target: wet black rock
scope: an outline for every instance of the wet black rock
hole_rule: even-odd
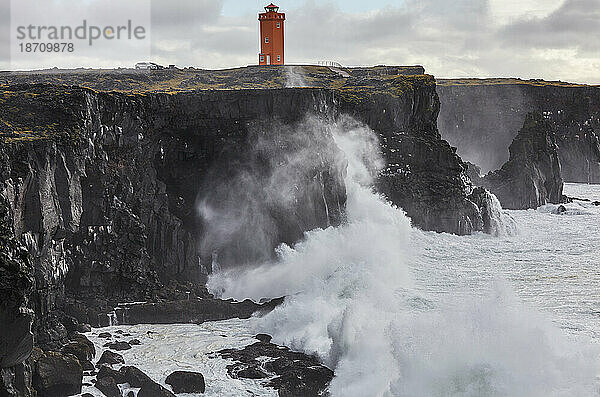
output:
[[[124,366],[118,371],[112,369],[106,366],[102,366],[99,370],[97,376],[98,381],[108,377],[113,378],[116,384],[129,383],[129,385],[135,388],[141,388],[137,395],[139,397],[174,397],[174,394],[159,384],[155,382],[138,368],[131,366]]]
[[[242,367],[238,367],[235,372],[232,372],[232,376],[238,378],[257,379],[261,379],[269,377],[269,374],[255,367],[248,367],[244,368]]]
[[[91,327],[89,324],[83,323],[84,324],[79,324],[77,327],[77,332],[82,333],[91,332]]]
[[[340,107],[342,111],[367,124],[379,136],[379,144],[385,163],[377,179],[377,187],[391,202],[405,210],[415,226],[422,229],[463,235],[482,230],[477,228],[481,223],[477,207],[468,198],[472,187],[466,175],[467,167],[456,153],[456,149],[452,147],[441,137],[437,128],[437,117],[440,109],[435,80],[432,76],[424,75],[403,81],[398,77],[396,81],[402,83],[391,96],[389,92],[379,92],[380,88],[376,82],[369,81],[373,86],[365,92],[364,97],[342,96]]]
[[[501,169],[486,175],[482,180],[482,185],[496,195],[503,208],[512,209],[522,209],[535,208],[548,203],[561,203],[563,184],[561,173],[561,167],[557,151],[556,139],[553,125],[539,113],[530,113],[526,117],[523,127],[509,148],[510,154],[509,161],[503,165]]]
[[[245,300],[241,302],[211,298],[203,298],[205,299],[186,300],[170,302],[154,303],[134,304],[117,311],[118,320],[120,324],[161,324],[184,323],[201,323],[207,321],[215,321],[236,318],[246,319],[258,312],[268,312],[282,302],[282,298],[275,299],[263,304],[257,304],[250,300]]]
[[[108,332],[102,332],[98,334],[98,337],[101,338],[107,339],[112,337],[112,335]]]
[[[559,206],[551,212],[554,214],[555,214],[559,215],[564,213],[568,211],[564,205],[559,205]]]
[[[333,376],[333,371],[321,364],[316,357],[292,351],[287,348],[264,342],[258,342],[241,349],[228,349],[217,352],[224,358],[232,359],[235,363],[227,366],[228,374],[234,378],[246,378],[258,379],[268,376],[273,376],[266,384],[278,390],[279,396],[320,396],[324,394]],[[263,360],[266,356],[270,360]]]
[[[126,342],[122,341],[117,341],[115,342],[107,343],[103,346],[110,349],[118,351],[128,350],[132,348],[130,344]]]
[[[102,379],[106,377],[110,377],[114,379],[117,384],[127,383],[126,382],[122,373],[107,366],[101,366],[98,371],[96,375],[96,379],[98,380]]]
[[[80,363],[84,371],[91,371],[95,370],[94,364],[89,360],[80,360]]]
[[[265,343],[269,343],[270,342],[272,338],[271,336],[267,334],[261,334],[263,333],[255,335],[256,340],[257,339],[261,342]]]
[[[31,353],[33,346],[33,335],[30,330],[33,319],[33,313],[27,309],[28,297],[34,286],[33,270],[28,253],[24,246],[15,238],[7,202],[5,198],[0,195],[0,368],[8,368],[22,363]]]
[[[62,353],[68,354],[72,354],[78,358],[80,362],[86,361],[90,361],[94,359],[96,353],[94,344],[84,335],[78,333],[74,333],[69,336],[70,342],[65,345],[61,348]]]
[[[128,343],[133,346],[136,345],[141,345],[141,342],[137,339],[131,339]]]
[[[123,374],[124,379],[133,387],[139,388],[138,397],[174,397],[174,394],[169,391],[162,386],[155,382],[138,368],[131,366],[121,367],[119,372]]]
[[[50,397],[63,397],[81,393],[83,374],[83,370],[79,361],[75,356],[68,354],[63,354],[55,352],[45,352],[36,360],[33,375],[33,383],[35,388],[41,396]]]
[[[167,376],[165,383],[171,386],[175,394],[184,393],[204,393],[205,389],[205,382],[204,378],[202,374],[197,372],[180,371],[176,371]]]
[[[15,365],[9,368],[0,368],[0,396],[15,397],[35,397],[36,393],[32,385],[32,376],[31,363],[25,362]]]
[[[101,391],[105,396],[110,397],[122,397],[121,393],[119,388],[115,382],[114,378],[109,376],[96,380],[95,387]]]

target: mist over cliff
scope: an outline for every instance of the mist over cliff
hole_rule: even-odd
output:
[[[499,169],[509,158],[508,148],[521,128],[528,112],[539,112],[554,125],[563,178],[568,182],[577,182],[600,183],[600,87],[536,80],[527,81],[511,79],[467,80],[441,80],[437,87],[441,103],[439,126],[442,137],[458,149],[457,153],[465,160],[473,163],[480,167],[483,173]]]

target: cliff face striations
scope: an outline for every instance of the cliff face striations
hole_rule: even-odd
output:
[[[510,159],[498,170],[487,174],[479,182],[497,196],[503,208],[512,209],[522,209],[535,208],[548,203],[560,203],[562,198],[563,183],[553,124],[538,113],[531,113],[526,116],[523,127],[509,147]]]
[[[378,187],[393,203],[403,208],[411,218],[414,225],[426,230],[459,234],[467,234],[482,230],[482,219],[478,208],[469,197],[472,192],[472,186],[466,174],[467,167],[449,144],[441,138],[437,128],[437,118],[439,111],[439,101],[436,91],[435,81],[432,76],[420,76],[409,80],[398,77],[393,90],[354,92],[350,95],[342,93],[341,110],[366,123],[379,135],[382,151],[387,164],[379,178]]]
[[[541,113],[552,124],[555,131],[563,178],[568,182],[600,183],[600,87],[554,82],[497,79],[495,80],[442,80],[438,85],[438,91],[442,105],[439,121],[439,127],[443,137],[458,148],[458,153],[465,159],[481,167],[484,172],[497,169],[508,159],[508,148],[524,121],[527,113],[532,112]]]
[[[255,135],[269,132],[278,125],[294,123],[306,112],[326,114],[334,98],[322,90],[275,90],[182,94],[174,96],[159,94],[130,96],[116,93],[97,93],[87,89],[38,85],[5,87],[1,119],[14,130],[6,136],[0,150],[2,162],[2,188],[16,237],[27,247],[34,268],[35,290],[30,304],[37,314],[35,327],[38,343],[51,346],[65,337],[46,331],[55,328],[50,312],[59,307],[94,323],[93,313],[85,313],[85,307],[108,308],[117,301],[146,300],[165,282],[175,279],[203,282],[211,267],[212,250],[204,257],[198,239],[208,228],[197,215],[196,200],[204,194],[203,189],[213,189],[219,178],[249,164],[244,154],[255,145]],[[269,243],[292,242],[309,229],[339,224],[345,201],[345,190],[339,166],[323,142],[321,153],[297,177],[302,195],[291,201],[299,205],[282,208],[260,208],[279,220],[274,230],[276,234]],[[289,150],[289,142],[282,138],[264,156],[281,156]],[[314,135],[334,150],[331,138]],[[264,174],[270,173],[271,164],[262,164]],[[312,203],[312,212],[303,210],[306,202]]]

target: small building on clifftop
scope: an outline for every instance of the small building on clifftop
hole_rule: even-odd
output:
[[[258,17],[260,26],[261,48],[259,55],[259,65],[284,65],[284,29],[285,13],[278,13],[279,7],[271,3],[265,7],[265,13],[260,13]]]

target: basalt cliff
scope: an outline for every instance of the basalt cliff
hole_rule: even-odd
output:
[[[118,303],[136,301],[176,301],[180,299],[211,299],[201,285],[216,265],[229,266],[266,259],[281,242],[292,244],[310,229],[339,225],[344,220],[346,164],[327,126],[348,115],[376,131],[386,163],[377,180],[377,188],[410,216],[415,227],[464,235],[487,228],[485,201],[475,198],[466,165],[437,131],[439,104],[435,81],[419,67],[390,67],[342,69],[307,67],[254,67],[225,71],[179,70],[155,71],[55,71],[0,74],[0,170],[2,255],[0,288],[3,325],[0,357],[3,373],[0,389],[9,395],[30,395],[42,367],[39,362],[58,363],[73,370],[75,356],[52,356],[77,340],[78,322],[105,326]],[[27,359],[35,342],[42,350]],[[243,316],[261,307],[243,306]]]
[[[458,153],[463,159],[480,167],[484,173],[498,169],[509,159],[509,147],[521,128],[528,113],[535,112],[543,115],[555,131],[557,148],[562,170],[562,176],[566,182],[600,183],[600,87],[538,80],[500,79],[463,79],[461,80],[439,80],[437,88],[441,103],[439,127],[443,138],[458,149]]]
[[[499,169],[489,173],[482,177],[479,175],[480,171],[475,165],[470,167],[470,176],[474,184],[482,186],[488,189],[497,197],[504,209],[524,209],[535,208],[548,203],[560,203],[563,199],[563,181],[556,141],[556,136],[553,124],[542,115],[538,113],[528,113],[526,117],[522,128],[509,147],[510,156],[508,161]]]

